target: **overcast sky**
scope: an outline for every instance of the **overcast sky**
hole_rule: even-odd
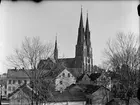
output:
[[[34,36],[40,36],[41,41],[46,42],[50,42],[54,43],[55,37],[57,32],[58,43],[59,49],[59,57],[65,56],[69,58],[75,56],[75,47],[77,39],[78,33],[78,29],[80,17],[81,4],[83,8],[83,15],[84,25],[85,25],[87,9],[89,16],[89,26],[91,33],[91,40],[93,51],[93,58],[94,64],[98,65],[102,63],[103,57],[103,51],[106,46],[106,43],[109,38],[113,38],[119,32],[126,32],[124,33],[132,32],[136,35],[140,34],[139,33],[139,26],[137,10],[138,0],[134,1],[45,1],[38,4],[31,2],[2,2],[0,8],[0,73],[6,72],[9,67],[5,66],[6,60],[6,56],[12,54],[15,48],[20,47],[21,43],[25,36],[33,37]]]

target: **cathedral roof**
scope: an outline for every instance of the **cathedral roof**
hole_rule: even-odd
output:
[[[63,66],[66,66],[68,68],[73,68],[74,64],[73,66],[75,59],[76,58],[62,58],[58,59],[58,62],[62,62],[61,63],[65,65]]]

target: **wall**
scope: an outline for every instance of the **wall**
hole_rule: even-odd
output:
[[[9,78],[7,80],[7,96],[10,92],[11,93],[15,90],[25,82],[24,80],[26,80],[28,84],[30,81],[31,80],[24,78],[19,78],[15,79]],[[21,82],[19,85],[18,80],[22,81]],[[9,80],[11,80],[11,83],[9,83]],[[12,87],[11,88],[11,89],[8,88]],[[14,81],[15,81],[15,82],[14,83]]]
[[[55,84],[55,90],[58,91],[63,91],[64,89],[72,84],[75,84],[76,80],[74,76],[66,69],[65,69],[56,77]]]

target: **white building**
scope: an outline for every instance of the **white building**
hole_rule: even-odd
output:
[[[2,97],[2,98],[6,97],[7,93],[7,74],[5,73],[1,75],[0,76],[0,93]]]
[[[14,69],[8,69],[7,76],[7,96],[10,92],[11,93],[14,91],[20,86],[24,83],[26,82],[27,83],[31,82],[30,81],[30,79],[28,75],[30,70],[26,70],[22,69],[18,70],[16,68]]]

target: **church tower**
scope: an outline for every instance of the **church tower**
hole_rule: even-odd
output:
[[[56,38],[55,42],[54,55],[54,59],[57,63],[58,58],[58,54],[57,41],[57,35]]]
[[[93,64],[92,53],[92,51],[90,39],[90,33],[88,19],[88,13],[87,16],[86,25],[85,30],[83,24],[82,7],[81,9],[81,13],[79,26],[78,31],[78,36],[76,48],[75,65],[80,68],[82,68],[84,73],[91,73]]]
[[[88,16],[88,12],[87,15],[86,23],[85,34],[85,38],[87,50],[86,62],[86,66],[87,72],[91,73],[90,72],[92,71],[93,63],[92,54],[92,50],[90,38],[90,32],[89,27]]]
[[[82,8],[81,9],[81,13],[79,26],[78,31],[78,36],[76,48],[75,61],[75,63],[76,67],[81,68],[83,68],[83,73],[85,71],[86,67],[84,59],[85,59],[86,51],[87,47],[86,49],[85,36],[83,23]]]

